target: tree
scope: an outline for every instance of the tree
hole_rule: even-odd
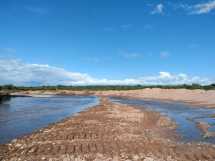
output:
[[[215,83],[214,83],[209,86],[215,87]]]
[[[192,89],[201,89],[203,87],[199,84],[195,83],[192,84]]]
[[[0,104],[4,104],[6,102],[10,101],[11,99],[10,95],[7,93],[0,93]]]

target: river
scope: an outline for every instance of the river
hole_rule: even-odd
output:
[[[16,138],[26,135],[44,127],[54,122],[57,122],[69,116],[77,113],[91,106],[99,104],[99,99],[95,97],[91,96],[81,95],[58,95],[48,98],[44,98],[22,97],[17,97],[13,98],[5,104],[0,104],[0,144],[4,144],[9,142]]]

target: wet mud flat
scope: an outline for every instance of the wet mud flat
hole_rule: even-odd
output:
[[[182,160],[215,160],[215,147],[212,143],[196,142],[186,142],[184,143],[178,142],[178,136],[172,134],[173,130],[177,129],[178,125],[171,119],[166,118],[153,111],[141,110],[115,102],[111,102],[102,97],[99,105],[91,107],[75,115],[68,117],[60,122],[54,123],[42,129],[20,138],[14,140],[10,143],[0,146],[0,154],[1,160],[76,160],[143,160]]]

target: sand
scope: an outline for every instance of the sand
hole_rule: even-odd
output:
[[[58,91],[57,94],[88,94],[96,96],[115,97],[124,97],[140,99],[151,99],[169,101],[187,103],[191,104],[189,105],[200,106],[206,108],[215,108],[215,90],[211,90],[207,91],[203,90],[197,90],[177,89],[163,89],[155,88],[151,89],[147,88],[146,89],[138,90],[114,91]]]
[[[12,96],[28,97],[36,97],[40,98],[53,97],[56,93],[55,92],[45,91],[46,92],[38,91],[22,91],[20,92],[16,92],[9,94]]]

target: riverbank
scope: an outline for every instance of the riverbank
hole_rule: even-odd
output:
[[[215,160],[215,147],[213,144],[205,143],[197,143],[193,142],[181,143],[177,142],[177,138],[181,136],[172,135],[172,131],[177,128],[177,124],[172,120],[158,114],[152,111],[139,110],[119,103],[110,102],[102,97],[100,105],[89,108],[73,116],[71,116],[63,120],[21,138],[14,140],[10,143],[2,146],[0,146],[0,155],[3,161],[12,159],[17,160],[70,160],[130,160],[183,160]]]
[[[30,97],[45,98],[52,97],[57,94],[55,93],[57,92],[45,91],[46,92],[40,91],[19,91],[21,92],[16,92],[9,94],[13,97]]]
[[[207,91],[203,90],[197,90],[177,89],[165,89],[153,88],[151,89],[147,88],[145,89],[139,90],[107,91],[72,91],[60,90],[52,92],[48,91],[44,92],[39,91],[35,91],[19,92],[13,93],[10,95],[19,96],[42,97],[51,97],[57,94],[63,94],[63,95],[67,94],[88,95],[93,95],[99,97],[122,97],[140,99],[151,99],[165,101],[170,101],[174,102],[187,103],[193,106],[198,106],[206,108],[215,108],[215,90],[211,90]]]
[[[215,108],[215,90],[206,91],[204,90],[197,90],[177,89],[165,89],[153,88],[151,89],[147,88],[145,89],[140,90],[112,91],[59,91],[55,93],[58,94],[87,94],[96,96],[101,97],[99,96],[108,97],[122,97],[140,99],[150,99],[168,101],[184,103],[187,103],[193,106],[198,106],[206,108]]]

